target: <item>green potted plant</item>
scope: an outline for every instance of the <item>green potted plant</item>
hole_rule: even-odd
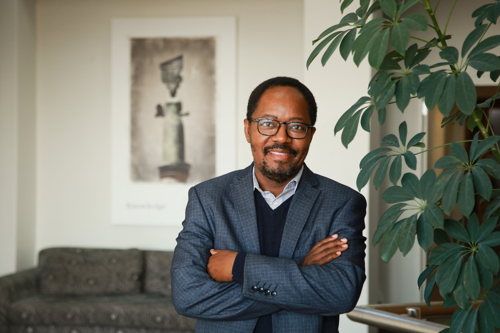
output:
[[[447,30],[449,20],[457,3],[455,0],[445,25],[435,18],[440,0],[433,4],[428,0],[360,0],[356,10],[345,15],[339,23],[325,30],[312,44],[317,44],[307,61],[307,67],[322,52],[321,63],[325,65],[337,48],[345,61],[351,55],[357,66],[368,56],[369,65],[377,71],[369,84],[367,96],[362,97],[340,117],[333,132],[342,132],[341,140],[346,149],[355,136],[360,123],[363,130],[370,132],[371,117],[376,115],[381,126],[387,117],[386,107],[393,103],[403,113],[412,98],[424,99],[426,107],[431,111],[437,106],[443,117],[442,128],[455,122],[476,132],[465,150],[463,142],[448,142],[450,154],[442,157],[419,177],[411,172],[402,174],[403,162],[411,169],[416,170],[417,156],[437,147],[426,148],[422,140],[427,133],[422,132],[409,136],[406,122],[401,123],[398,133],[385,136],[377,149],[370,152],[361,160],[357,184],[359,190],[365,186],[373,175],[373,185],[377,190],[388,176],[392,185],[382,195],[383,200],[392,205],[381,217],[372,240],[373,244],[382,243],[381,254],[384,261],[388,262],[398,249],[405,255],[412,249],[417,238],[419,246],[429,253],[428,266],[417,279],[420,288],[427,279],[424,297],[429,306],[431,291],[437,286],[447,308],[458,305],[451,319],[450,333],[471,332],[490,333],[500,326],[500,296],[499,257],[492,247],[500,245],[500,232],[496,230],[500,213],[500,190],[493,187],[492,178],[500,179],[499,136],[495,135],[490,121],[492,107],[500,102],[500,85],[496,83],[500,75],[500,57],[491,51],[500,45],[500,34],[484,38],[490,27],[495,27],[500,15],[500,0],[480,7],[470,14],[476,20],[460,49],[447,44],[453,37]],[[478,105],[476,91],[471,75],[487,75],[497,87],[496,94]],[[426,40],[412,36],[412,31],[428,31],[435,33],[435,38]],[[480,218],[474,211],[477,197],[488,206]],[[429,64],[426,60],[431,51],[439,53],[440,62]],[[341,12],[351,7],[354,0],[341,0]],[[448,218],[456,206],[462,216],[457,219]],[[421,6],[426,14],[409,11],[413,6]],[[378,11],[381,17],[371,18]]]

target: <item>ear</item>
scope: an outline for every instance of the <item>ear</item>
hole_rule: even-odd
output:
[[[244,122],[244,129],[246,138],[248,143],[250,143],[251,142],[250,137],[250,123],[248,119],[245,119]]]

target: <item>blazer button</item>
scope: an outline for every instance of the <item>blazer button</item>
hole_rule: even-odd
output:
[[[260,287],[259,289],[259,293],[264,293],[264,291],[265,291],[263,287]]]
[[[254,285],[251,289],[253,292],[257,292],[259,290],[258,286]]]
[[[271,294],[273,296],[277,296],[277,292],[276,291],[272,291]]]
[[[265,295],[268,296],[271,294],[271,291],[268,289],[265,290]]]

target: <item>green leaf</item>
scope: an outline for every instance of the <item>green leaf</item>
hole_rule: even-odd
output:
[[[473,160],[476,152],[477,150],[478,144],[478,140],[479,132],[477,132],[474,136],[471,144],[469,157],[470,157],[471,160]]]
[[[496,82],[497,80],[500,76],[500,70],[497,70],[490,72],[490,77],[493,82]]]
[[[419,245],[427,252],[430,248],[432,245],[434,241],[434,230],[432,225],[426,219],[424,214],[421,214],[418,219],[417,224],[417,237]]]
[[[411,30],[426,31],[427,31],[428,23],[427,17],[425,15],[418,13],[412,13],[402,18],[402,20]]]
[[[384,108],[380,109],[377,109],[378,117],[378,121],[380,126],[381,126],[385,123],[386,117],[386,109]]]
[[[390,85],[384,93],[376,100],[375,105],[377,110],[380,110],[386,107],[387,105],[393,97],[395,92],[395,86],[396,88],[395,82],[391,82]]]
[[[469,313],[465,322],[462,329],[462,333],[474,333],[477,321],[478,312],[479,308],[475,308]]]
[[[432,203],[439,199],[443,193],[445,188],[453,175],[455,171],[455,169],[447,169],[441,173],[437,179],[435,184],[432,189],[431,192],[428,197],[428,201]]]
[[[347,122],[342,132],[341,139],[343,145],[347,148],[348,148],[349,143],[353,140],[357,132],[359,121],[360,116],[362,111],[360,110],[355,113]]]
[[[421,141],[421,139],[425,136],[426,132],[420,132],[414,136],[409,140],[407,148],[413,147],[414,146]]]
[[[382,139],[381,144],[381,145],[386,146],[400,147],[398,138],[393,134],[389,134]]]
[[[459,53],[458,49],[452,46],[451,47],[447,47],[443,49],[443,50],[439,52],[439,56],[444,60],[447,60],[449,63],[454,64],[458,63]]]
[[[475,188],[478,194],[480,194],[485,200],[489,201],[493,190],[491,180],[482,168],[477,166],[472,169],[472,174]]]
[[[391,165],[389,172],[389,178],[391,182],[394,186],[397,185],[398,180],[400,179],[402,171],[402,155],[397,155],[394,159]]]
[[[417,161],[415,156],[414,153],[408,150],[408,151],[405,152],[404,155],[405,162],[410,169],[416,170],[417,165]]]
[[[480,290],[479,275],[474,257],[471,255],[467,261],[464,266],[464,279],[463,283],[467,294],[473,301],[477,299]]]
[[[493,135],[483,140],[479,143],[476,151],[472,159],[474,161],[478,159],[485,153],[495,144],[500,140],[500,136]]]
[[[478,260],[479,264],[496,274],[498,273],[499,267],[500,265],[498,256],[492,248],[488,246],[484,246],[483,244],[480,244],[478,250],[476,254],[476,259]]]
[[[401,70],[401,67],[396,60],[393,59],[388,57],[388,55],[387,54],[379,68],[380,71],[397,70]]]
[[[473,45],[477,42],[487,28],[489,26],[485,24],[486,25],[481,25],[479,26],[468,35],[464,41],[462,48],[462,52],[461,55],[463,59],[467,53]]]
[[[405,220],[401,226],[399,232],[399,247],[404,257],[408,254],[414,245],[415,237],[417,230],[417,214],[414,214]]]
[[[402,22],[394,25],[392,32],[391,43],[393,47],[396,51],[402,55],[405,55],[406,48],[408,44],[410,36],[410,31],[409,26]]]
[[[379,97],[379,96],[388,89],[386,87],[392,83],[392,79],[391,79],[394,74],[392,73],[385,73],[379,72],[375,75],[374,75],[369,85],[369,89],[368,93],[375,98]]]
[[[462,263],[462,253],[455,253],[446,259],[443,263],[438,269],[436,273],[436,281],[439,286],[440,293],[443,297],[453,291],[459,275],[461,269]]]
[[[451,212],[455,206],[457,199],[459,183],[462,176],[463,172],[460,172],[453,176],[453,177],[445,188],[443,195],[442,202],[443,210],[446,215],[450,215]]]
[[[357,21],[358,20],[358,16],[354,13],[349,13],[340,20],[339,24],[344,23],[353,23]]]
[[[400,140],[403,146],[407,145],[406,144],[407,130],[407,125],[406,121],[404,121],[400,124],[399,129],[399,134]]]
[[[437,83],[435,81],[439,79],[445,72],[444,70],[440,70],[431,74],[423,80],[422,81],[420,85],[417,93],[417,97],[419,98],[423,98],[427,96],[428,92],[433,90]]]
[[[396,90],[396,104],[401,112],[404,112],[410,101],[411,97],[411,92],[410,81],[408,76],[405,76],[398,82]]]
[[[443,228],[444,223],[444,219],[443,214],[441,210],[436,204],[432,203],[428,203],[425,208],[424,213],[426,219],[435,227],[439,228]]]
[[[372,239],[373,245],[376,245],[382,238],[382,237],[397,220],[404,211],[401,209],[407,205],[403,203],[399,203],[401,204],[396,204],[390,207],[382,216],[379,222],[376,230]]]
[[[467,217],[471,214],[475,204],[474,195],[474,188],[471,173],[466,173],[461,182],[459,191],[458,196],[458,205],[461,213]]]
[[[381,249],[381,257],[384,261],[384,262],[388,263],[395,253],[398,247],[399,235],[399,231],[403,221],[399,221],[401,222],[396,223],[392,229],[387,235],[384,239],[384,241],[383,245]]]
[[[461,309],[463,308],[458,308],[454,313],[452,317],[450,329],[449,333],[457,333],[461,332],[462,329],[469,314],[471,307],[470,307],[466,310]]]
[[[344,0],[344,1],[341,6],[341,13],[343,13],[343,11],[355,0]]]
[[[391,186],[383,193],[382,197],[385,202],[390,203],[395,203],[407,201],[415,199],[414,198],[414,197],[408,193],[405,189],[399,186]]]
[[[497,36],[492,36],[483,40],[470,52],[469,57],[470,58],[473,56],[477,54],[483,53],[496,47],[500,45],[500,35],[495,35]]]
[[[412,62],[410,66],[410,68],[414,68],[412,67],[416,66],[414,69],[418,67],[416,65],[421,63],[422,61],[426,59],[426,58],[431,52],[431,50],[425,49],[420,49],[415,57]],[[421,70],[425,71],[425,67],[429,71],[422,74],[430,74],[430,67],[426,65],[418,65],[421,66],[425,66],[423,67],[419,67],[419,70]]]
[[[436,161],[434,168],[438,169],[453,168],[463,164],[462,163],[457,157],[453,156],[443,156]]]
[[[463,246],[455,243],[443,243],[432,250],[429,257],[428,264],[431,265],[439,265],[443,264],[446,259],[453,255],[459,254],[463,250]]]
[[[444,222],[444,230],[453,238],[463,242],[468,243],[470,242],[470,238],[468,233],[463,225],[459,222],[455,220],[451,219],[446,219]]]
[[[500,245],[500,232],[494,232],[485,238],[481,243],[483,245],[493,247]]]
[[[477,105],[479,106],[477,107],[485,108],[489,108],[494,100],[500,99],[500,93],[497,93],[482,103]],[[493,81],[495,81],[494,79]]]
[[[487,207],[484,213],[484,217],[488,218],[491,217],[496,217],[500,216],[500,199],[496,198],[490,202]]]
[[[495,328],[494,327],[490,320],[488,320],[487,316],[483,314],[483,306],[479,307],[478,320],[478,331],[481,333],[494,333]]]
[[[361,62],[366,56],[372,47],[375,40],[375,36],[380,32],[380,28],[377,30],[365,30],[365,32],[360,34],[353,44],[353,51],[354,55],[353,58],[354,62],[358,67]]]
[[[467,222],[467,230],[469,234],[470,238],[473,243],[477,242],[477,240],[479,233],[479,220],[476,214],[477,213],[472,213]]]
[[[415,95],[416,95],[420,84],[420,80],[418,76],[415,74],[411,73],[406,76],[407,80],[408,78],[409,85],[408,83],[409,87],[410,94]]]
[[[477,162],[477,166],[481,168],[488,174],[489,174],[495,178],[500,178],[500,164],[495,161],[496,160],[490,159],[482,159],[478,161]]]
[[[372,114],[375,109],[374,105],[370,105],[363,113],[363,114],[361,118],[361,125],[364,131],[365,130],[366,132],[370,132],[370,122]]]
[[[317,39],[313,41],[313,44],[318,41],[324,37],[341,28],[347,26],[350,22],[347,21],[343,22],[341,21],[340,23],[332,26],[327,29],[320,34]]]
[[[437,245],[445,244],[447,243],[451,243],[448,235],[444,230],[440,229],[434,229],[434,240]]]
[[[393,0],[380,0],[380,4],[383,12],[389,17],[393,19],[394,19],[396,14],[397,8],[396,2]]]
[[[434,185],[436,181],[436,175],[434,169],[428,169],[422,176],[419,183],[419,193],[421,193],[425,199],[428,197],[429,192]]]
[[[464,266],[462,266],[457,280],[456,284],[452,293],[453,297],[460,308],[465,309],[467,309],[468,305],[468,297],[463,283],[464,279]]]
[[[346,32],[347,31],[343,31],[334,39],[324,53],[321,60],[322,66],[326,66],[325,65],[330,58],[331,56],[337,48],[337,47],[341,41]]]
[[[456,84],[456,80],[455,75],[449,75],[446,81],[444,89],[440,99],[439,98],[438,106],[439,110],[444,116],[448,116],[453,107],[455,103]]]
[[[430,274],[432,273],[437,266],[435,265],[430,265],[419,275],[417,283],[418,284],[418,288],[420,289],[422,285]]]
[[[385,29],[376,37],[373,46],[370,51],[369,56],[369,62],[370,66],[378,70],[380,67],[385,57],[389,42],[389,35],[390,29]]]
[[[341,32],[335,32],[324,39],[321,43],[317,45],[310,55],[308,59],[307,58],[306,68],[310,68],[309,67],[312,62],[316,57],[331,40],[337,36]]]
[[[410,68],[413,61],[413,60],[417,54],[418,49],[418,45],[415,43],[416,44],[412,44],[407,50],[404,59],[403,58],[404,62],[405,68]]]
[[[496,304],[487,298],[483,303],[480,310],[483,314],[494,326],[499,327],[500,327],[500,307]]]
[[[361,161],[360,162],[360,166],[359,164],[360,169],[365,167],[370,161],[380,155],[389,151],[391,151],[391,148],[379,148],[372,151],[365,155]]]
[[[340,118],[337,122],[334,129],[334,134],[335,134],[344,128],[346,124],[349,120],[354,112],[362,105],[368,101],[370,100],[370,98],[365,96],[363,97],[362,97],[345,112]]]
[[[422,64],[421,65],[415,66],[412,70],[413,73],[417,75],[420,75],[431,74],[431,71],[428,65]]]
[[[493,54],[489,53],[482,53],[474,56],[469,59],[468,64],[475,69],[486,72],[494,71],[500,69],[500,58],[497,56]]]
[[[460,144],[456,142],[452,142],[450,146],[450,151],[452,155],[456,157],[463,163],[468,163],[469,161],[469,157],[466,151],[461,144]]]
[[[429,110],[433,110],[436,105],[440,99],[443,93],[447,79],[447,74],[442,73],[433,80],[430,84],[427,90],[425,97],[425,104]]]
[[[474,110],[477,100],[477,96],[475,86],[472,80],[467,72],[463,72],[458,75],[456,85],[456,103],[459,109],[465,114],[470,115]]]
[[[371,0],[360,0],[360,7],[364,8],[365,6],[369,5],[370,1]]]
[[[360,190],[365,186],[369,179],[373,171],[377,165],[381,160],[385,158],[385,156],[378,156],[371,160],[371,162],[369,162],[373,164],[369,164],[362,168],[357,177],[356,184],[356,185],[359,191]]]
[[[379,188],[383,183],[384,182],[388,167],[389,163],[391,160],[391,156],[386,156],[382,161],[379,165],[379,166],[375,174],[373,182],[375,189],[378,190]]]
[[[487,237],[495,228],[496,227],[498,218],[494,217],[493,218],[489,218],[483,222],[479,228],[477,239],[478,243],[483,241],[483,240],[487,238]]]
[[[426,286],[424,293],[424,298],[426,303],[429,308],[431,308],[430,299],[430,297],[434,288],[435,284],[435,273],[429,280]]]
[[[417,176],[412,173],[405,173],[405,174],[402,179],[401,184],[402,182],[402,186],[412,197],[422,198],[422,195],[420,194],[419,187],[419,181]]]
[[[340,44],[339,49],[339,51],[341,55],[344,60],[348,60],[347,59],[352,49],[353,44],[356,36],[356,33],[357,29],[351,29],[345,36]]]

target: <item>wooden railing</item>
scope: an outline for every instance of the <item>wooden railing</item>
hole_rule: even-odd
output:
[[[425,303],[386,304],[360,306],[356,307],[353,311],[347,314],[348,318],[354,321],[362,323],[370,326],[384,329],[392,332],[403,333],[437,333],[448,327],[444,325],[426,320],[427,317],[446,316],[451,316],[456,308],[444,308],[442,302],[431,302],[431,309],[429,309]]]

